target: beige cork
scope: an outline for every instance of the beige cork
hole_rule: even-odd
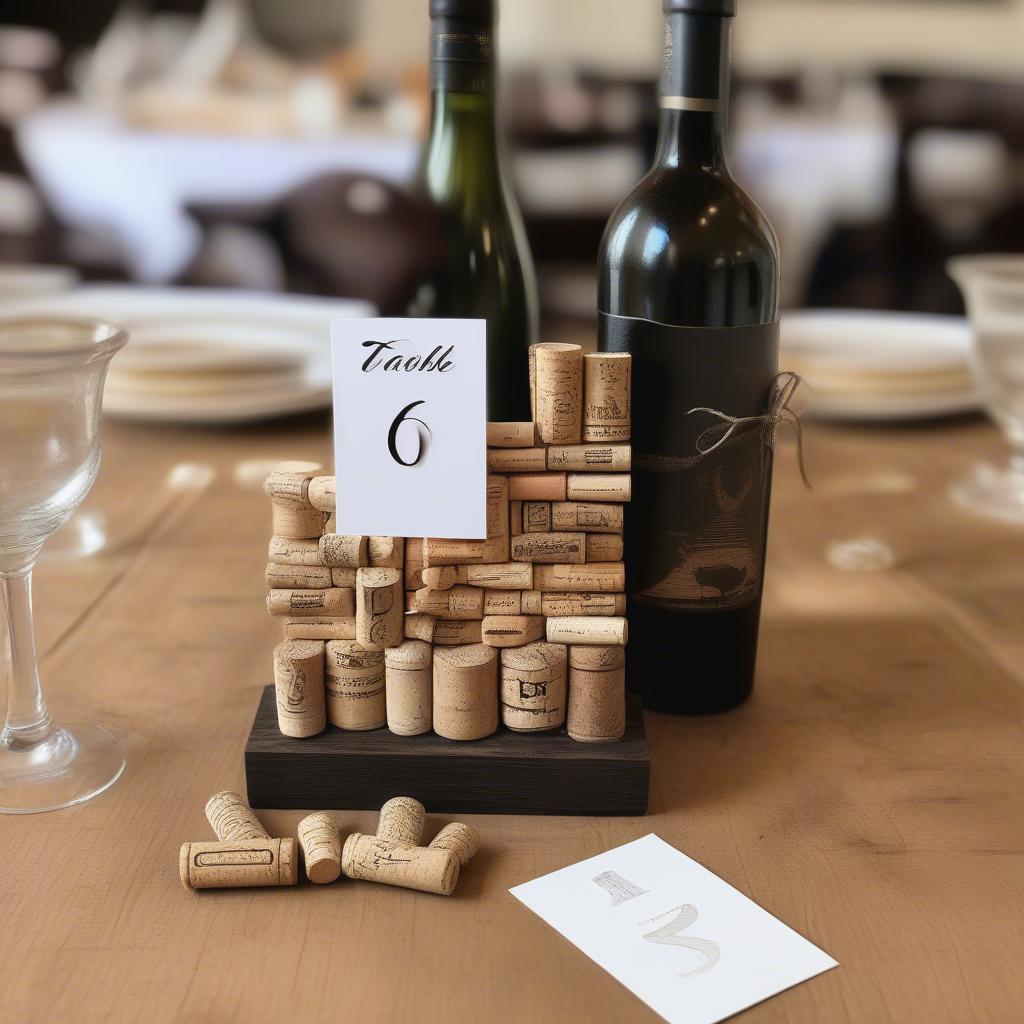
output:
[[[587,563],[583,565],[570,564],[548,565],[534,565],[534,587],[543,592],[594,593],[617,593],[625,591],[625,568],[622,562],[610,563]]]
[[[443,566],[434,566],[422,569],[422,586],[428,589],[438,591],[448,590],[458,582],[457,566],[445,565]]]
[[[586,562],[586,535],[582,533],[529,533],[513,538],[511,544],[511,553],[513,558],[519,561],[533,563],[561,563],[568,564]]]
[[[357,574],[356,599],[356,639],[368,650],[384,650],[400,645],[404,639],[404,600],[401,571],[393,568],[360,568]]]
[[[384,727],[387,723],[384,654],[380,651],[369,651],[356,641],[332,641],[326,644],[326,693],[327,717],[331,724],[346,731],[367,731]]]
[[[323,812],[316,812],[305,817],[299,822],[297,832],[299,844],[302,854],[306,876],[311,883],[318,884],[328,884],[335,881],[341,875],[341,840],[338,825],[332,816]]]
[[[326,589],[332,586],[331,570],[325,566],[303,565],[292,565],[269,563],[265,571],[265,581],[268,587],[276,589]]]
[[[536,351],[536,408],[535,417],[542,442],[548,445],[577,444],[581,442],[583,390],[583,353],[580,345],[554,344],[540,344]]]
[[[566,593],[553,592],[541,594],[540,612],[546,616],[553,617],[580,616],[623,616],[626,610],[626,595],[622,593]]]
[[[488,422],[487,427],[487,447],[492,448],[526,448],[535,446],[539,440],[535,423],[531,422]]]
[[[309,482],[308,491],[308,500],[313,507],[324,512],[330,513],[336,510],[336,481],[334,476],[319,476],[314,478]]]
[[[483,615],[484,592],[481,588],[464,585],[457,585],[446,590],[437,591],[424,588],[416,592],[414,606],[416,611],[434,616],[439,619],[458,620],[466,620],[481,619]]]
[[[355,640],[356,622],[354,615],[343,617],[297,617],[284,619],[284,634],[287,639],[330,640]]]
[[[434,730],[440,736],[454,740],[476,740],[493,734],[498,726],[498,659],[496,650],[483,644],[435,649],[433,670],[434,694],[433,706]]]
[[[620,739],[625,731],[625,652],[621,646],[595,647],[569,647],[569,690],[567,730],[572,739],[583,742],[596,742]]]
[[[506,727],[515,732],[537,732],[561,727],[566,718],[567,649],[561,644],[537,642],[522,647],[504,650],[501,654],[501,684],[502,718]]]
[[[532,589],[533,583],[533,566],[527,562],[513,561],[498,564],[480,565],[471,565],[464,567],[466,582],[472,586],[498,590],[499,589],[513,590]]]
[[[484,597],[484,616],[507,615],[518,615],[522,613],[521,606],[522,591],[486,590]]]
[[[404,618],[404,633],[407,640],[419,640],[429,643],[433,643],[436,625],[436,618],[431,615],[417,613],[407,614]]]
[[[303,539],[319,537],[322,532],[325,518],[324,513],[313,508],[308,502],[308,489],[311,478],[310,474],[274,471],[264,481],[264,492],[270,497],[272,505],[272,532],[276,536],[288,539]]]
[[[551,502],[526,501],[522,503],[523,511],[523,533],[547,533],[553,531],[553,522],[552,518],[553,506]]]
[[[490,449],[487,454],[487,467],[489,472],[498,473],[519,473],[542,472],[548,468],[547,457],[547,449],[543,447],[508,449]]]
[[[508,477],[509,495],[511,500],[534,501],[563,501],[567,499],[568,474],[560,473],[537,472],[512,475]]]
[[[279,729],[283,735],[295,738],[304,738],[318,734],[326,728],[324,670],[324,642],[308,640],[285,640],[274,649],[274,670]]]
[[[624,556],[624,543],[623,536],[618,534],[598,534],[586,534],[586,543],[585,547],[586,561],[591,562],[608,562],[621,561]]]
[[[402,846],[376,836],[353,834],[345,841],[342,857],[342,869],[347,877],[449,896],[454,890],[458,880],[460,864],[457,854],[449,850]]]
[[[413,590],[420,589],[425,585],[422,578],[422,570],[424,566],[423,553],[423,538],[406,538],[405,543],[404,586],[405,590]]]
[[[513,538],[520,535],[524,532],[523,523],[523,502],[520,500],[510,501],[510,536]]]
[[[319,542],[321,560],[326,566],[344,568],[357,568],[369,565],[368,546],[368,538],[363,536],[332,534],[323,534]]]
[[[629,441],[631,432],[631,356],[626,353],[589,353],[584,358],[584,381],[583,438],[584,442],[596,442]]]
[[[465,866],[478,852],[480,844],[479,836],[475,830],[466,824],[458,822],[454,822],[445,826],[430,843],[428,848],[447,850],[455,853],[461,865]]]
[[[353,568],[340,568],[336,567],[330,569],[331,574],[332,586],[341,588],[354,590],[356,585],[357,575],[358,570]]]
[[[546,468],[555,471],[598,473],[621,473],[630,471],[632,458],[630,445],[606,445],[584,444],[569,446],[552,446],[546,450]]]
[[[543,638],[545,634],[545,620],[543,616],[519,616],[489,616],[484,618],[482,624],[482,642],[490,647],[501,648],[519,647]]]
[[[337,512],[332,512],[327,515],[325,522],[323,533],[329,534],[333,534],[337,533]]]
[[[368,540],[368,553],[369,563],[372,567],[404,569],[404,538],[396,537],[378,537],[370,536]]]
[[[432,731],[432,646],[428,642],[413,639],[385,652],[386,680],[386,702],[387,724],[392,733],[402,736],[420,735]]]
[[[322,566],[320,556],[318,539],[292,539],[284,537],[275,536],[270,539],[268,550],[268,557],[271,562],[282,565],[301,566]]]
[[[269,834],[242,796],[232,791],[222,791],[210,797],[205,808],[206,816],[218,840],[222,841],[239,840],[266,839],[270,838]]]
[[[296,884],[298,872],[296,841],[290,838],[260,839],[186,843],[181,846],[179,857],[179,870],[181,882],[185,888],[194,890],[220,888],[287,886]]]
[[[276,589],[269,592],[266,601],[268,610],[272,616],[293,617],[347,617],[355,614],[355,592],[349,588],[332,588],[316,590],[296,589]]]
[[[435,646],[460,646],[478,644],[482,642],[482,623],[481,619],[473,620],[440,620],[436,621],[433,642]]]
[[[627,474],[569,473],[567,477],[566,497],[569,501],[586,502],[629,502],[631,498],[631,476]]]
[[[535,343],[530,345],[528,349],[528,375],[531,409],[531,416],[535,422],[537,418],[537,351],[540,345]],[[540,438],[539,429],[537,435],[538,441]],[[536,421],[533,426],[536,428]]]
[[[526,615],[537,615],[544,614],[542,610],[542,603],[543,595],[541,591],[537,590],[522,591],[521,598],[521,606],[520,613]]]
[[[546,621],[547,640],[551,643],[574,645],[601,646],[625,646],[628,641],[628,621],[622,616],[570,616],[568,617],[549,617]]]
[[[619,533],[623,532],[624,510],[622,504],[600,503],[561,502],[553,504],[551,515],[551,529],[558,531],[566,531],[594,533]]]
[[[378,837],[396,845],[413,848],[420,846],[425,826],[426,811],[423,804],[414,798],[399,796],[388,800],[381,808],[377,831]]]

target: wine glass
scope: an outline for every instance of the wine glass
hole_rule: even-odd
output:
[[[949,491],[953,499],[978,513],[1024,525],[1024,255],[978,255],[958,257],[949,261],[947,269],[963,293],[974,336],[971,362],[972,372],[987,411],[1002,429],[1013,451],[1007,467],[999,468],[984,464],[976,465],[967,477],[954,483]]]
[[[100,416],[103,388],[109,361],[128,339],[119,328],[92,322],[40,319],[0,320],[0,602],[7,622],[10,658],[6,720],[0,735],[0,812],[27,813],[75,805],[105,790],[122,773],[125,763],[120,741],[104,728],[89,724],[58,726],[47,712],[38,675],[33,626],[31,588],[32,568],[46,539],[66,522],[91,489],[100,465]]]

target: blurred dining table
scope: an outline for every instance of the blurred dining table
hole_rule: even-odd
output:
[[[209,838],[203,804],[218,789],[244,789],[242,753],[279,632],[266,616],[263,581],[270,512],[258,485],[265,466],[280,458],[330,462],[329,419],[318,415],[245,428],[174,428],[106,420],[103,468],[85,510],[103,523],[108,545],[92,558],[43,561],[37,573],[39,649],[54,714],[95,712],[128,739],[128,769],[110,791],[70,811],[0,819],[0,1021],[484,1021],[654,1021],[654,1013],[508,894],[509,887],[653,832],[691,856],[839,960],[841,966],[741,1014],[751,1022],[1017,1021],[1024,995],[1024,530],[973,518],[947,501],[946,484],[979,458],[1003,460],[1003,441],[994,427],[973,418],[898,428],[810,425],[805,443],[813,490],[803,488],[790,443],[779,445],[758,680],[753,699],[732,713],[703,720],[646,715],[652,763],[649,815],[637,818],[466,817],[482,836],[482,848],[451,899],[347,880],[328,887],[186,892],[177,878],[180,843]],[[825,557],[832,542],[868,535],[889,544],[896,564],[884,572],[845,572]],[[293,835],[302,812],[259,811],[272,835]],[[336,811],[342,832],[374,832],[375,811]]]

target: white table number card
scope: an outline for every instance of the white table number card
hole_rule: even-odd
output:
[[[410,319],[341,319],[331,324],[338,534],[481,539],[486,537],[486,321],[478,320]]]
[[[653,834],[512,889],[511,893],[672,1024],[713,1024],[783,990],[836,966],[837,962],[712,873]]]

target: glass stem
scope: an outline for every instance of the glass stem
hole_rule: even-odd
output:
[[[53,736],[55,728],[44,701],[38,674],[32,610],[32,563],[16,571],[0,573],[0,593],[8,629],[10,660],[6,722],[0,737],[0,747],[13,751],[30,749],[48,740]]]

